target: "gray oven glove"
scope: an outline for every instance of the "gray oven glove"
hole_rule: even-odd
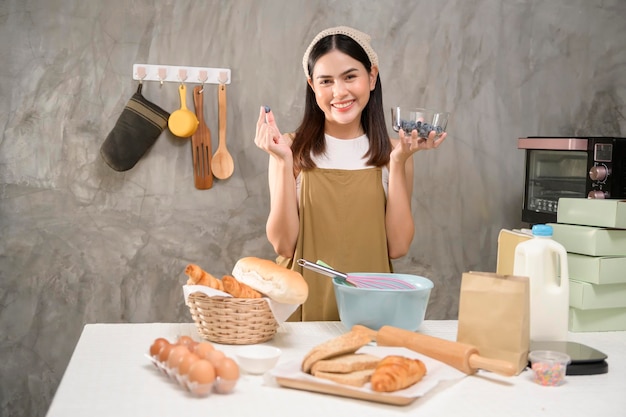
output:
[[[100,151],[101,156],[110,167],[117,171],[125,171],[131,169],[155,142],[166,127],[170,114],[158,106],[148,100],[141,94],[142,84],[139,84],[136,92],[129,100],[113,128],[102,145]]]

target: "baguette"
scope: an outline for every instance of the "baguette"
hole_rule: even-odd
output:
[[[224,287],[224,291],[230,294],[234,297],[239,298],[262,298],[262,294],[245,284],[239,281],[232,276],[228,275],[222,277],[222,282]]]
[[[382,359],[379,363],[371,377],[371,389],[378,392],[392,392],[406,388],[420,381],[425,375],[427,371],[424,363],[418,359],[412,359],[400,356],[391,355]]]

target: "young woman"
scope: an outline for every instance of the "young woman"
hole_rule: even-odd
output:
[[[297,260],[303,258],[313,262],[320,260],[343,272],[391,272],[391,260],[406,255],[413,238],[414,226],[410,205],[413,183],[413,154],[420,150],[437,148],[447,136],[430,132],[427,139],[418,139],[417,131],[399,133],[399,139],[390,139],[386,129],[377,56],[370,44],[369,36],[350,27],[337,27],[323,30],[313,40],[303,56],[303,67],[307,82],[304,117],[294,134],[281,134],[273,114],[267,107],[261,107],[256,129],[255,144],[270,154],[268,174],[271,205],[266,227],[267,237],[278,255],[277,262],[302,273],[309,286],[309,298],[290,319],[309,321],[339,319],[331,279],[298,266]]]

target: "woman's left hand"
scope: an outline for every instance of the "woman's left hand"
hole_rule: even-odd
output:
[[[407,136],[402,128],[399,132],[399,139],[391,154],[391,158],[401,162],[409,157],[417,151],[435,149],[440,146],[447,136],[446,132],[439,135],[434,131],[430,131],[427,138],[419,138],[417,130],[414,130]]]

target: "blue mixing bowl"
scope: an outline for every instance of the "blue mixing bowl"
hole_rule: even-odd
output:
[[[425,315],[431,291],[434,285],[432,281],[424,277],[415,275],[392,273],[355,273],[349,275],[388,277],[402,280],[414,285],[417,289],[376,289],[355,287],[345,283],[341,278],[333,278],[334,290],[340,318],[345,327],[349,329],[358,324],[376,330],[380,329],[384,324],[412,331],[417,330],[423,322]]]

